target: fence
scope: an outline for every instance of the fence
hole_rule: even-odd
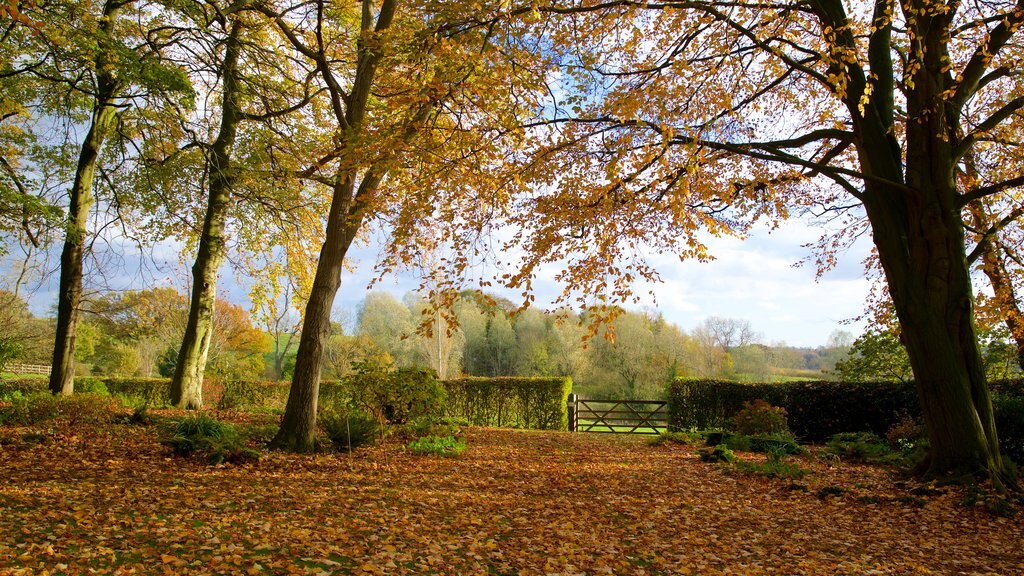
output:
[[[659,434],[668,429],[668,419],[667,402],[652,400],[617,400],[581,399],[573,393],[568,399],[569,430],[575,432]]]
[[[15,374],[32,374],[51,375],[51,366],[47,365],[38,365],[14,363],[6,364],[6,371]]]

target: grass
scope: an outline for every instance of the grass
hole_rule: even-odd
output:
[[[595,425],[598,421],[586,419],[578,419],[577,432],[585,432],[608,433],[612,432],[623,433],[628,433],[634,429],[634,425],[625,425],[621,426],[613,425]],[[644,426],[636,429],[633,433],[638,434],[660,434],[665,428],[655,428],[648,426]]]

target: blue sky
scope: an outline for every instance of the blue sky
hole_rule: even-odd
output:
[[[793,266],[810,253],[802,246],[816,240],[822,230],[812,222],[794,218],[773,231],[757,226],[748,239],[714,238],[707,243],[715,260],[706,264],[693,261],[681,262],[671,254],[650,257],[661,275],[663,283],[635,285],[635,293],[641,296],[641,307],[657,307],[668,320],[689,331],[710,315],[749,320],[765,343],[783,343],[795,346],[816,346],[825,344],[833,330],[845,330],[857,336],[863,325],[843,323],[861,314],[870,285],[863,275],[863,261],[870,249],[868,239],[862,239],[839,258],[839,266],[816,281],[813,266]],[[168,244],[155,248],[150,258],[127,257],[121,271],[107,278],[106,284],[113,288],[137,288],[169,284],[185,290],[190,262],[181,265],[177,246]],[[353,317],[375,273],[373,267],[378,248],[373,244],[352,249],[349,260],[355,264],[355,272],[345,272],[335,305],[340,317]],[[220,292],[236,303],[248,306],[247,288],[226,265],[221,275]],[[556,269],[542,270],[535,284],[537,306],[549,306],[561,289],[552,279]],[[57,277],[54,273],[49,282],[35,291],[30,301],[35,314],[46,314],[53,309]],[[373,289],[390,291],[398,298],[418,286],[411,273],[386,277]],[[519,294],[496,292],[518,302]],[[653,290],[655,299],[647,295]]]
[[[710,253],[717,258],[709,263],[683,262],[670,254],[650,257],[663,278],[661,283],[635,285],[635,293],[641,296],[641,307],[657,307],[669,321],[689,331],[710,315],[749,320],[765,343],[784,343],[795,346],[816,346],[825,344],[833,330],[845,330],[857,336],[864,325],[844,323],[863,313],[870,285],[863,274],[863,261],[870,251],[870,242],[865,237],[840,256],[837,268],[816,280],[813,266],[793,266],[810,254],[803,246],[818,239],[822,229],[811,222],[793,218],[774,231],[759,225],[747,240],[732,238],[716,238],[709,241]],[[359,264],[354,272],[344,276],[335,306],[356,310],[373,275],[373,259],[377,249],[371,246],[352,251]],[[552,279],[556,269],[541,271],[535,283],[537,306],[548,306],[562,289]],[[389,290],[399,297],[418,285],[410,275],[388,277],[376,286],[375,290]],[[504,295],[518,303],[520,296],[510,291]],[[653,289],[654,299],[647,295]]]

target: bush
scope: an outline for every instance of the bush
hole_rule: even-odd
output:
[[[706,448],[698,451],[698,455],[701,461],[706,462],[723,462],[730,463],[734,462],[736,458],[734,453],[731,449],[724,445],[719,445],[712,448]]]
[[[402,424],[414,419],[439,414],[443,409],[445,401],[445,391],[432,370],[412,369],[401,369],[389,372],[386,366],[367,361],[355,364],[356,372],[351,381],[355,403],[385,423]]]
[[[842,433],[834,435],[826,444],[826,452],[847,461],[881,464],[895,464],[903,462],[901,455],[893,451],[885,440],[870,432]]]
[[[809,472],[794,464],[786,462],[780,459],[770,459],[764,462],[753,462],[739,461],[735,462],[735,469],[739,472],[764,476],[770,478],[782,478],[794,480],[799,479],[806,475]]]
[[[518,377],[484,378],[473,377],[444,381],[448,399],[446,410],[448,416],[463,417],[476,426],[510,427],[534,429],[566,430],[568,426],[567,400],[572,388],[572,381],[569,377],[547,378],[528,378]]]
[[[111,398],[88,393],[69,396],[53,395],[48,392],[36,392],[24,396],[19,393],[11,395],[11,405],[0,412],[0,421],[28,426],[55,420],[72,425],[110,423],[118,406]]]
[[[442,418],[428,417],[424,417],[410,422],[403,426],[400,432],[405,438],[412,439],[416,439],[429,436],[462,436],[462,427],[469,425],[468,420],[462,418],[440,417]]]
[[[735,430],[743,435],[767,434],[768,435],[785,434],[789,433],[786,410],[780,407],[773,406],[763,400],[759,399],[752,402],[745,402],[742,409],[731,419]]]
[[[229,424],[220,421],[203,412],[195,412],[174,423],[166,430],[161,443],[169,447],[174,455],[182,457],[191,457],[197,455],[204,455],[209,463],[216,464],[227,462],[236,463],[259,459],[259,453],[246,447],[235,429]]]
[[[920,410],[913,384],[876,382],[869,383],[801,382],[762,384],[750,384],[709,380],[677,380],[669,385],[669,427],[674,430],[693,428],[703,429],[724,428],[745,405],[759,399],[786,410],[789,428],[795,435],[807,441],[820,442],[837,433],[867,431],[883,436],[906,413],[917,414]]]
[[[431,454],[442,456],[457,456],[465,450],[466,446],[464,439],[450,436],[427,436],[413,441],[408,445],[409,449],[416,454],[423,455]]]
[[[203,392],[204,402],[214,406],[221,410],[264,408],[278,408],[283,409],[287,401],[290,386],[284,383],[265,381],[241,380],[222,380],[217,378],[207,377],[203,383]]]
[[[653,437],[648,440],[648,444],[654,446],[658,446],[669,443],[688,445],[700,442],[702,439],[700,434],[688,432],[670,432],[666,431]]]
[[[1024,395],[1016,395],[1012,396],[1004,393],[995,393],[993,397],[993,407],[997,431],[1000,441],[1002,455],[1009,458],[1019,464],[1024,464]]]
[[[320,427],[324,430],[335,449],[339,451],[349,451],[356,448],[373,444],[379,429],[379,425],[376,419],[360,411],[350,410],[341,412],[334,410],[325,410],[319,414]]]

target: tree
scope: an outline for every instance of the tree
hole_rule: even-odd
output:
[[[202,406],[201,386],[210,346],[213,339],[218,271],[228,255],[229,219],[240,211],[234,207],[239,202],[258,205],[266,203],[279,208],[280,220],[289,224],[302,219],[303,213],[280,198],[290,191],[284,179],[271,179],[276,184],[269,190],[264,189],[266,176],[253,178],[252,173],[265,174],[271,171],[265,154],[243,154],[241,163],[234,152],[238,138],[250,147],[273,148],[273,138],[282,138],[273,128],[242,133],[246,123],[261,122],[267,127],[272,121],[287,123],[292,129],[298,126],[294,113],[309,102],[308,81],[292,79],[283,54],[267,47],[267,24],[258,12],[246,9],[243,3],[223,7],[211,6],[199,12],[198,35],[211,63],[193,62],[196,76],[213,75],[220,88],[219,120],[216,135],[211,142],[189,141],[184,146],[202,148],[203,176],[206,198],[192,272],[193,279],[188,318],[171,385],[171,403],[182,408],[198,408]],[[264,241],[273,237],[273,231],[259,226],[248,226],[259,232],[249,235]],[[267,251],[267,243],[257,241],[258,251]],[[277,283],[277,277],[260,279]],[[294,254],[286,260],[294,263]],[[254,298],[258,303],[266,298]]]
[[[26,6],[13,26],[29,26],[29,32],[7,37],[19,41],[12,61],[24,64],[17,74],[29,74],[38,81],[33,103],[38,113],[47,115],[52,124],[68,123],[82,125],[85,133],[77,147],[77,162],[67,191],[68,202],[61,259],[56,331],[49,388],[56,394],[70,394],[73,390],[75,335],[81,312],[83,261],[89,235],[88,218],[95,202],[94,185],[104,145],[117,124],[119,111],[143,100],[151,93],[175,97],[188,106],[192,95],[188,82],[179,69],[165,65],[161,52],[164,32],[148,28],[164,16],[158,6],[133,0],[108,0],[99,4],[68,2],[49,3],[44,7]]]
[[[894,381],[907,382],[913,377],[912,370],[906,351],[900,342],[899,335],[890,329],[874,328],[868,330],[855,340],[848,351],[846,359],[836,362],[835,369],[839,380],[845,382]]]
[[[388,292],[370,292],[365,298],[359,311],[356,335],[367,337],[392,358],[397,367],[411,367],[415,362],[410,337],[415,331],[415,324],[409,308]]]
[[[544,162],[553,166],[582,166],[561,174],[538,174],[553,190],[536,201],[534,214],[516,221],[531,230],[520,242],[535,249],[511,284],[522,284],[550,252],[580,245],[581,256],[561,278],[584,289],[610,287],[613,295],[626,296],[631,276],[655,276],[648,263],[633,256],[638,241],[699,258],[707,253],[695,232],[734,233],[759,216],[785,217],[790,209],[817,208],[825,213],[866,215],[913,370],[931,443],[925,472],[932,477],[988,476],[1000,487],[1006,479],[974,324],[971,281],[962,211],[975,201],[998,196],[1013,203],[1006,193],[1024,184],[1024,177],[1007,169],[988,171],[970,188],[959,188],[955,176],[968,153],[1013,159],[1019,146],[1024,100],[1018,67],[1023,6],[1013,1],[979,4],[909,0],[848,4],[838,0],[816,0],[810,3],[666,2],[655,4],[627,1],[538,7],[552,15],[548,30],[554,43],[571,48],[560,53],[565,75],[572,80],[546,121]],[[554,235],[571,213],[581,239]],[[579,51],[593,37],[602,37],[599,50]],[[589,171],[595,161],[605,170]]]
[[[444,29],[439,23],[449,21],[452,12],[477,9],[449,2],[362,2],[354,12],[351,4],[319,0],[295,6],[261,6],[264,13],[275,21],[281,33],[320,81],[326,103],[324,121],[332,123],[334,132],[313,166],[300,174],[329,190],[330,206],[325,225],[325,236],[304,316],[293,380],[281,427],[271,445],[299,451],[312,450],[320,376],[330,332],[330,311],[340,283],[347,250],[369,220],[386,221],[392,233],[383,269],[409,265],[424,243],[456,242],[470,252],[465,234],[426,236],[422,231],[433,230],[437,221],[458,229],[473,217],[487,217],[476,198],[482,187],[498,191],[509,183],[488,181],[487,175],[516,149],[505,141],[518,133],[519,99],[526,99],[531,106],[537,101],[531,85],[521,91],[504,89],[522,72],[503,62],[508,54],[488,48],[505,28]],[[456,218],[450,211],[468,205],[464,218]],[[458,292],[444,291],[453,300]]]

